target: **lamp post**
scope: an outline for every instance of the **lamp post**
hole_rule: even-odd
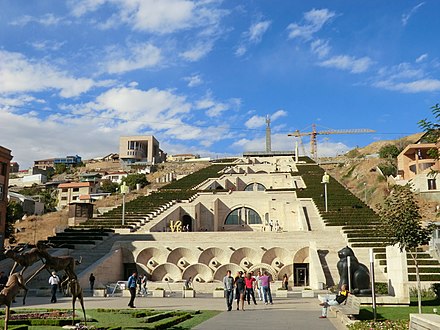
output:
[[[328,172],[324,172],[324,174],[322,178],[322,182],[320,182],[324,184],[324,189],[325,207],[325,212],[328,212],[328,208],[327,191],[327,184],[329,183],[330,177],[327,173]]]
[[[364,183],[364,201],[366,205],[367,203],[367,183]]]
[[[126,193],[128,193],[129,188],[126,184],[124,181],[120,188],[121,193],[123,198],[122,205],[122,226],[126,225],[125,224],[125,197]]]
[[[371,248],[369,249],[370,261],[370,272],[371,284],[372,296],[372,300],[373,316],[375,322],[376,320],[377,313],[376,304],[375,283],[374,264],[374,260],[373,249]]]

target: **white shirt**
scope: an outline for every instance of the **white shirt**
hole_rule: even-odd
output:
[[[56,275],[52,275],[49,279],[49,284],[52,285],[58,285],[60,281],[59,277]]]

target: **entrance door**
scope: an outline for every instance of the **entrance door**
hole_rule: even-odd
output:
[[[187,232],[188,231],[192,231],[192,220],[191,216],[190,216],[186,214],[182,218],[182,224],[183,228],[188,228]],[[184,229],[181,230],[184,231]]]
[[[294,267],[294,286],[308,286],[309,284],[309,264],[307,263],[295,263],[293,267]]]

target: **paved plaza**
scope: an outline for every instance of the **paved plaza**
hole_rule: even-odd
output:
[[[218,310],[223,312],[194,328],[198,330],[242,329],[240,330],[255,329],[296,329],[319,330],[334,329],[341,330],[345,328],[339,320],[333,317],[325,319],[319,319],[320,311],[319,301],[315,298],[302,298],[298,297],[286,298],[275,298],[273,305],[265,305],[259,301],[257,306],[245,304],[245,311],[234,310],[230,312],[225,312],[225,300],[221,298],[214,298],[210,295],[201,295],[195,298],[179,298],[176,293],[176,297],[155,298],[149,297],[136,297],[135,304],[138,309],[142,309],[207,310]],[[17,296],[17,303],[13,304],[12,309],[25,308],[56,308],[71,309],[71,297],[60,297],[57,303],[50,303],[50,297],[28,297],[26,306],[21,306],[21,298]],[[125,297],[85,297],[85,309],[108,308],[117,308],[126,309],[129,298]],[[79,301],[75,308],[80,309]]]

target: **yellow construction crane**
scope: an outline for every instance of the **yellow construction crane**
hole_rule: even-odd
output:
[[[318,156],[317,155],[317,135],[321,135],[342,134],[359,134],[372,133],[376,130],[366,129],[348,129],[338,130],[316,131],[316,125],[312,123],[312,132],[301,132],[297,130],[293,133],[288,134],[288,136],[292,136],[300,139],[301,142],[301,136],[310,136],[311,158],[317,161]]]

